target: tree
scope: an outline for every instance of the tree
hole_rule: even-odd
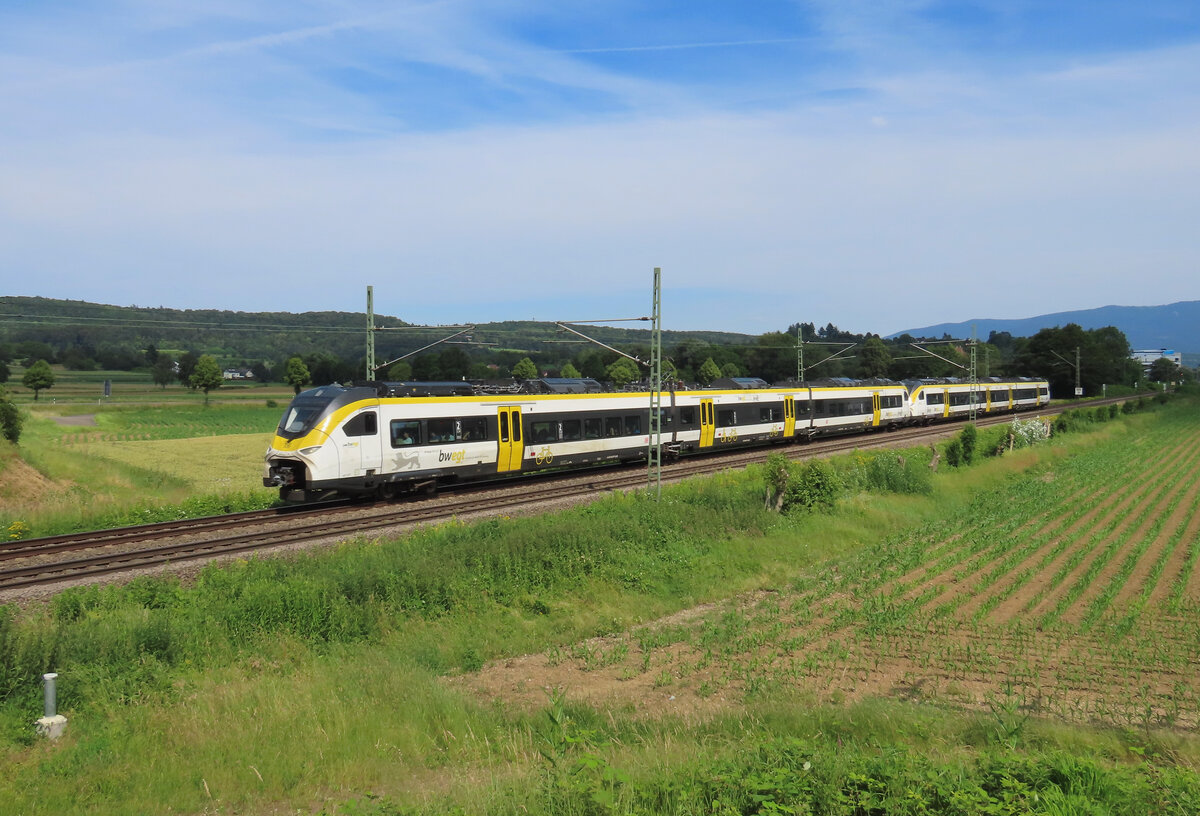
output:
[[[6,362],[0,361],[0,384],[6,383],[11,376],[11,372]]]
[[[1166,357],[1160,357],[1154,360],[1149,369],[1148,377],[1151,381],[1158,382],[1175,382],[1181,379],[1181,367],[1173,361]]]
[[[459,348],[450,348],[441,353],[439,357],[439,365],[442,377],[446,379],[460,380],[465,378],[470,369],[471,362],[467,353]]]
[[[20,436],[22,424],[22,416],[17,406],[10,401],[4,393],[0,391],[0,434],[11,443],[16,444]]]
[[[412,378],[413,374],[413,369],[411,364],[405,360],[401,360],[392,364],[387,370],[386,375],[389,380],[399,382],[406,381]]]
[[[163,389],[175,380],[175,368],[174,361],[166,354],[158,354],[151,370],[152,377],[152,381]]]
[[[538,370],[536,366],[529,357],[524,357],[513,366],[511,372],[513,377],[517,379],[536,379],[538,376]]]
[[[195,352],[189,351],[184,353],[178,362],[178,366],[176,375],[180,382],[191,389],[190,379],[193,372],[198,361],[199,357]]]
[[[622,357],[607,367],[606,372],[607,379],[616,387],[622,387],[640,379],[640,372],[636,364],[627,358]]]
[[[574,379],[581,378],[582,374],[575,367],[572,363],[568,362],[559,370],[560,377],[565,378],[570,378]]]
[[[47,389],[54,385],[55,377],[48,362],[40,358],[27,369],[22,379],[22,384],[33,391],[37,401],[40,390]]]
[[[1021,348],[1009,368],[1012,375],[1041,376],[1049,379],[1052,395],[1059,397],[1073,396],[1076,376],[1075,365],[1075,349],[1079,349],[1079,381],[1086,394],[1099,394],[1103,384],[1131,385],[1143,376],[1139,364],[1131,358],[1128,341],[1121,331],[1112,326],[1093,330],[1083,330],[1078,324],[1070,323],[1065,326],[1040,330]]]
[[[864,342],[859,353],[861,369],[864,376],[869,378],[886,377],[891,363],[891,354],[881,339],[877,337],[869,337]]]
[[[285,367],[284,381],[293,387],[295,394],[299,394],[303,386],[311,384],[311,376],[308,368],[302,359],[296,355],[287,360]]]
[[[253,364],[250,368],[252,374],[257,381],[261,383],[266,384],[270,382],[273,375],[270,367],[264,362],[260,361]]]
[[[413,358],[412,369],[413,378],[418,381],[436,381],[443,378],[440,362],[440,354],[425,354]]]
[[[208,394],[210,390],[220,387],[223,381],[223,374],[215,359],[212,355],[202,355],[199,359],[189,381],[192,388],[203,390],[206,405],[208,402]]]
[[[741,372],[738,366],[732,362],[728,362],[722,367],[721,372],[722,376],[728,378],[735,378],[741,376]]]
[[[701,365],[697,373],[697,377],[700,383],[704,385],[708,385],[720,378],[722,373],[720,368],[710,356]]]

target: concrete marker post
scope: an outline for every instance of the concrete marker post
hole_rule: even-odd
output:
[[[64,716],[56,714],[57,700],[57,692],[56,685],[57,673],[48,673],[43,675],[44,685],[44,716],[37,720],[36,727],[39,735],[55,741],[65,733],[67,725],[67,720]]]

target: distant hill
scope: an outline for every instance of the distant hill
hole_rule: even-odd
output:
[[[1200,301],[1183,301],[1166,305],[1146,307],[1124,306],[1107,306],[1094,309],[1054,313],[1023,319],[980,319],[908,329],[891,335],[895,337],[906,333],[915,337],[969,337],[974,326],[980,339],[985,341],[992,331],[1011,333],[1015,337],[1029,337],[1044,329],[1075,323],[1088,330],[1114,325],[1125,334],[1134,349],[1171,349],[1186,353],[1189,359],[1200,350]]]

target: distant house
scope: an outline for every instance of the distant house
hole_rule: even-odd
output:
[[[1134,350],[1131,355],[1133,359],[1137,360],[1142,366],[1145,373],[1149,372],[1150,368],[1155,361],[1161,358],[1165,358],[1170,360],[1178,365],[1182,366],[1182,353],[1169,349],[1151,349],[1149,350]]]
[[[228,368],[223,371],[223,380],[245,380],[254,379],[253,373],[250,369]]]

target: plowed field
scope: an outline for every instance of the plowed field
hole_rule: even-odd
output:
[[[1060,462],[1052,469],[1027,473],[976,499],[970,511],[865,549],[856,562],[832,566],[788,589],[694,611],[617,638],[600,639],[490,667],[470,681],[486,694],[532,705],[544,704],[547,688],[563,688],[568,698],[630,705],[646,713],[720,708],[772,690],[795,689],[817,700],[848,700],[870,695],[901,697],[993,711],[999,724],[1016,726],[1026,714],[1131,727],[1195,728],[1200,720],[1200,424],[1181,413],[1146,432],[1131,433]]]

